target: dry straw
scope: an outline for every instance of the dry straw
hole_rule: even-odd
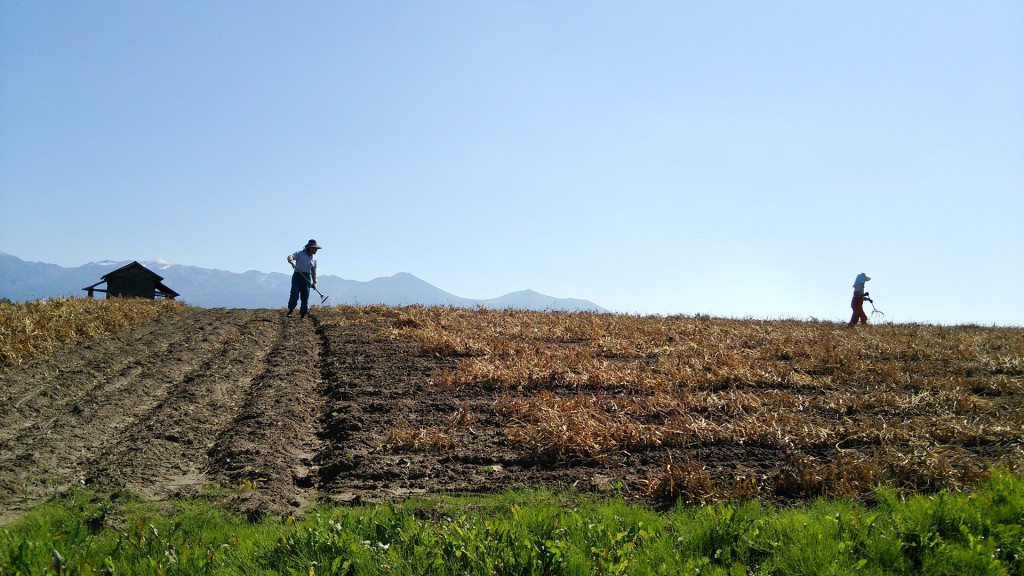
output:
[[[165,300],[155,301],[141,299],[106,299],[64,298],[21,303],[0,302],[0,369],[19,365],[34,357],[50,354],[59,347],[120,330],[133,324],[153,318],[163,313],[182,309],[184,305],[178,302]]]
[[[835,495],[861,492],[880,480],[916,487],[956,486],[972,481],[993,463],[1020,470],[1024,463],[1024,332],[1018,328],[885,324],[854,330],[829,322],[733,320],[702,317],[647,317],[605,314],[412,307],[389,311],[392,337],[416,342],[420,354],[458,359],[456,366],[433,377],[438,387],[485,388],[502,392],[494,412],[503,419],[508,441],[553,458],[581,457],[597,459],[617,451],[647,447],[681,452],[708,445],[751,445],[786,451],[794,456],[773,481],[775,490]],[[711,490],[698,463],[687,456],[666,463],[663,477],[650,478],[650,490],[681,490],[695,499],[760,490],[760,479],[738,478]],[[812,455],[832,454],[826,461]]]

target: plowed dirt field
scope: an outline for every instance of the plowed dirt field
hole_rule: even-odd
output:
[[[484,420],[473,449],[444,455],[385,451],[380,447],[397,421],[425,423],[449,419],[458,409],[491,412],[492,399],[475,392],[437,392],[424,385],[434,370],[452,365],[448,360],[415,356],[413,346],[382,337],[377,327],[364,321],[321,326],[314,314],[306,321],[285,317],[281,310],[234,310],[189,308],[87,343],[65,348],[46,358],[0,374],[0,524],[15,518],[26,509],[77,483],[104,489],[125,488],[153,500],[196,494],[209,483],[228,488],[235,508],[250,515],[295,513],[316,499],[352,502],[439,491],[480,491],[547,479],[564,480],[568,471],[517,464],[522,457],[503,446],[500,431]],[[594,475],[571,471],[572,480],[593,480]]]
[[[663,448],[626,451],[601,459],[540,457],[527,447],[509,442],[496,409],[500,390],[431,386],[432,376],[455,367],[459,359],[418,354],[415,344],[386,336],[384,319],[348,307],[331,310],[332,321],[287,319],[282,310],[234,310],[189,308],[0,372],[0,525],[59,491],[78,484],[105,490],[127,489],[155,501],[196,494],[209,485],[218,486],[234,508],[252,516],[299,513],[313,501],[358,502],[432,492],[478,492],[542,483],[642,497],[644,485],[663,472],[673,456]],[[698,447],[700,464],[711,478],[779,478],[789,456],[787,448],[763,444],[709,443]],[[395,430],[440,429],[455,418],[464,419],[457,442],[431,450],[404,450],[393,436]],[[1020,438],[966,448],[991,461],[1020,450]],[[838,447],[824,446],[815,457],[833,459]],[[760,495],[783,501],[787,495],[777,487]]]

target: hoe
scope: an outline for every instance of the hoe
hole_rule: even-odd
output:
[[[322,294],[313,284],[311,278],[304,273],[299,273],[306,279],[309,284],[310,288],[312,288],[321,298],[321,305],[323,305],[330,297]]]

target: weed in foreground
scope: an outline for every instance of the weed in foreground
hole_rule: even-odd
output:
[[[907,496],[891,489],[879,489],[874,507],[846,500],[821,499],[801,507],[779,509],[752,501],[676,507],[660,512],[618,499],[536,490],[487,496],[417,498],[396,503],[314,509],[302,519],[284,518],[252,523],[222,510],[213,498],[178,502],[170,514],[132,498],[73,491],[35,510],[14,525],[0,530],[0,573],[288,574],[878,574],[1024,574],[1024,479],[1000,471],[973,492]]]

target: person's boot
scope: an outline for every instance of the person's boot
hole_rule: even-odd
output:
[[[291,318],[294,310],[294,308],[289,308],[287,313],[286,316],[286,317]]]

